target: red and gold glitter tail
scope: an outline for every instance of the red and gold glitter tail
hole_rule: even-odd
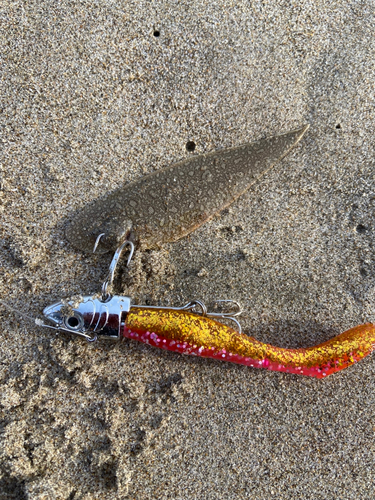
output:
[[[140,341],[156,347],[175,352],[223,360],[253,367],[292,373],[321,378],[341,370],[359,361],[373,351],[375,347],[375,325],[369,323],[355,327],[323,343],[313,347],[297,349],[284,349],[260,342],[210,318],[184,311],[132,307],[128,314],[122,333],[124,337]]]

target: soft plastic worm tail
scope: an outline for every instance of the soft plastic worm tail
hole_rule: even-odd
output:
[[[355,327],[323,343],[313,347],[297,349],[285,349],[262,343],[251,337],[237,332],[231,328],[212,319],[187,312],[161,309],[134,308],[129,311],[123,331],[123,336],[149,344],[153,346],[183,354],[187,354],[223,360],[253,367],[305,375],[319,378],[323,378],[355,363],[370,354],[375,349],[375,325],[370,323]]]

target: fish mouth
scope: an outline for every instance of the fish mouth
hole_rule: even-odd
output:
[[[61,312],[61,309],[63,306],[62,302],[58,302],[46,307],[43,311],[43,315],[49,320],[53,322],[56,325],[61,325],[63,322],[63,316]]]

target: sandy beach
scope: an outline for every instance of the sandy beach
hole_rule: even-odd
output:
[[[375,18],[373,2],[201,1],[161,2],[151,1],[3,1],[0,8],[0,298],[32,317],[40,318],[44,307],[66,296],[99,292],[112,256],[80,253],[66,241],[64,230],[74,212],[106,193],[184,158],[276,135],[309,124],[310,128],[298,146],[237,201],[187,237],[156,250],[137,250],[127,271],[123,261],[114,286],[118,294],[128,295],[138,304],[179,306],[195,298],[210,304],[216,298],[239,300],[245,311],[241,321],[244,332],[264,342],[283,347],[305,347],[318,344],[356,325],[375,321],[375,199],[374,188]],[[93,344],[41,328],[0,306],[0,500],[167,500],[273,499],[284,500],[370,500],[374,498],[375,464],[375,355],[323,380],[178,355],[131,341]]]

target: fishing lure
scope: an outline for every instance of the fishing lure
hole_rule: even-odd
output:
[[[229,205],[249,188],[257,179],[286,155],[301,139],[309,126],[305,126],[282,135],[260,140],[256,142],[193,157],[172,165],[119,188],[76,213],[66,229],[66,237],[72,245],[81,250],[90,252],[98,236],[102,235],[99,252],[113,251],[123,242],[129,239],[145,248],[159,247],[162,243],[175,241],[188,234]]]
[[[103,285],[101,293],[91,296],[70,298],[56,303],[44,309],[43,314],[55,326],[49,326],[41,320],[35,320],[38,325],[77,335],[91,341],[99,339],[132,339],[169,351],[232,362],[253,367],[322,378],[339,371],[362,359],[375,349],[375,325],[370,323],[355,327],[323,343],[313,347],[297,349],[285,349],[260,342],[253,338],[241,333],[241,328],[236,318],[242,311],[235,301],[223,301],[235,303],[235,311],[227,313],[209,312],[201,301],[193,301],[180,308],[143,306],[132,305],[129,297],[111,295],[108,291],[112,283],[116,266],[122,250],[129,243],[131,247],[130,261],[134,247],[132,243],[124,242],[114,255],[110,268],[109,276]],[[219,318],[233,319],[239,327],[239,332],[218,321]]]

